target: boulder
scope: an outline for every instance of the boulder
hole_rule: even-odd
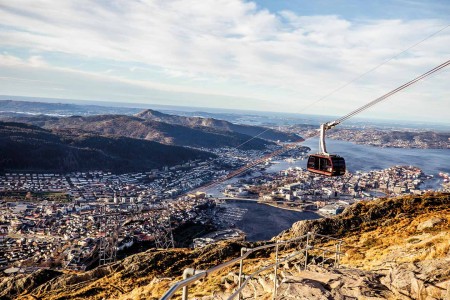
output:
[[[428,228],[432,228],[436,225],[442,222],[444,220],[439,218],[434,217],[430,219],[421,223],[417,226],[417,231],[423,231],[423,230]]]

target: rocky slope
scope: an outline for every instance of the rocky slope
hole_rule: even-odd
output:
[[[277,299],[447,299],[450,295],[450,194],[428,194],[423,196],[410,196],[359,203],[350,207],[340,216],[296,223],[291,229],[280,234],[276,239],[285,239],[312,232],[339,237],[344,240],[342,268],[337,269],[331,264],[324,268],[313,265],[318,258],[313,255],[309,258],[310,264],[308,271],[302,269],[303,258],[281,265],[279,275],[280,286]],[[3,278],[0,282],[0,297],[8,299],[157,299],[172,284],[179,279],[183,270],[187,267],[205,269],[239,255],[240,247],[256,247],[259,243],[224,242],[197,250],[177,249],[162,251],[152,250],[131,256],[119,262],[87,272],[66,274],[49,270],[42,270],[30,275],[21,275],[14,278]],[[190,289],[191,295],[199,299],[221,299],[231,294],[237,283],[237,266],[206,278]],[[246,299],[271,299],[273,271],[254,278],[243,292]],[[273,253],[269,251],[260,251],[257,256],[251,257],[245,262],[244,272],[248,274],[273,261]],[[318,238],[314,241],[315,247],[326,247],[327,243]],[[283,247],[281,256],[291,252],[295,249]]]
[[[289,237],[296,236],[309,232],[314,232],[343,238],[345,245],[345,255],[342,262],[346,267],[373,272],[380,276],[380,283],[393,294],[387,298],[398,299],[450,299],[450,194],[429,194],[422,196],[409,196],[393,199],[381,199],[369,202],[360,202],[346,209],[343,214],[338,217],[296,223],[291,229],[280,234],[279,238],[285,239]]]

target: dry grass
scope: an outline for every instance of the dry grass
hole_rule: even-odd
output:
[[[370,269],[385,262],[414,262],[444,257],[450,252],[450,209],[441,211],[425,213],[414,218],[408,218],[400,219],[388,226],[381,226],[373,230],[345,238],[346,246],[346,254],[342,262],[350,266],[359,267],[366,269]],[[417,231],[417,225],[434,217],[444,220],[444,221],[432,228],[421,231]]]
[[[359,226],[336,228],[336,226],[327,226],[331,231],[338,229],[345,242],[342,250],[346,252],[341,261],[344,265],[366,269],[374,269],[386,262],[412,262],[438,258],[448,255],[450,248],[450,207],[426,205],[426,199],[419,203],[405,197],[399,201],[389,199],[363,203],[359,206],[361,213],[357,210],[351,215],[342,216],[348,219],[356,219],[363,214],[366,219],[371,213],[375,217],[369,222],[364,222]],[[224,243],[200,250],[189,250],[183,249],[151,253],[143,253],[127,259],[122,263],[122,269],[92,280],[48,291],[42,291],[37,296],[47,299],[120,299],[124,300],[157,299],[175,282],[181,279],[182,270],[187,267],[206,269],[237,256],[242,245],[237,243]],[[217,292],[230,293],[235,287],[235,276],[240,266],[236,265],[200,281],[189,289],[191,296],[199,297],[210,296]],[[260,268],[274,262],[273,254],[247,259],[244,264],[244,273],[249,274]],[[434,217],[445,220],[432,228],[417,232],[417,226]],[[381,211],[376,209],[381,207],[380,203],[384,203],[386,207],[392,207],[396,212],[386,219]],[[295,250],[283,249],[283,256]],[[331,244],[316,244],[322,247],[331,247]],[[296,232],[292,231],[286,234],[285,239]]]

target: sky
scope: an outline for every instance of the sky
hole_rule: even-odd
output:
[[[0,95],[6,95],[219,108],[329,115],[344,115],[450,59],[450,1],[382,0],[378,1],[334,0],[268,0],[250,1],[228,0],[159,0],[94,1],[78,0],[0,0]],[[450,67],[392,97],[364,113],[363,117],[450,123]]]

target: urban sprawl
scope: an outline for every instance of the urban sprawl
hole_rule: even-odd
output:
[[[202,161],[198,160],[179,165],[140,173],[120,174],[99,171],[73,172],[68,174],[16,172],[3,173],[0,177],[1,208],[0,217],[0,267],[5,273],[30,272],[40,268],[84,270],[100,263],[106,263],[114,259],[116,254],[136,244],[143,243],[162,248],[174,242],[170,231],[186,224],[215,224],[218,231],[193,241],[192,246],[199,247],[218,239],[241,238],[242,234],[226,227],[233,227],[233,218],[246,212],[221,212],[221,204],[228,199],[256,201],[286,209],[315,211],[323,215],[338,214],[348,205],[356,201],[366,201],[383,195],[418,194],[426,192],[420,188],[425,181],[433,178],[414,166],[396,166],[384,170],[350,173],[338,178],[331,178],[313,175],[299,166],[276,172],[270,171],[271,166],[284,158],[280,157],[254,168],[236,180],[214,187],[215,194],[211,191],[192,193],[188,192],[207,183],[221,178],[230,172],[264,155],[267,151],[246,151],[234,149],[208,150],[216,153],[219,158]],[[307,148],[300,148],[295,154],[297,161],[306,158]],[[442,190],[450,190],[447,174],[442,174]]]

